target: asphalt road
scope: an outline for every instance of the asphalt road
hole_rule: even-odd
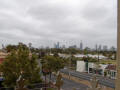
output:
[[[98,81],[99,79],[99,84],[112,88],[115,88],[115,81],[111,79],[103,77],[104,76],[97,76]],[[82,73],[74,71],[71,71],[70,69],[70,75],[75,77],[79,78],[90,81],[93,76],[93,74]],[[62,69],[60,72],[64,73],[68,75],[69,75],[69,70],[67,69]]]
[[[86,85],[78,83],[75,82],[64,78],[64,80],[63,78],[64,84],[62,88],[64,90],[74,90],[75,87],[75,90],[87,90],[88,87]]]
[[[63,82],[62,90],[74,90],[74,88],[77,90],[87,90],[88,86],[83,84],[77,83],[71,80],[64,78],[62,78],[64,83]],[[56,81],[56,77],[52,75],[52,79],[51,77],[53,83],[54,82]],[[49,78],[49,77],[50,76],[46,77]]]

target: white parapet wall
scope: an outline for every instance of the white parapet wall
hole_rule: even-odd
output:
[[[77,61],[76,71],[81,72],[85,72],[86,71],[85,68],[86,70],[85,66],[86,68],[85,63],[84,61]]]

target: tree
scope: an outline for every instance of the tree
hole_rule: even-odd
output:
[[[17,48],[17,46],[13,45],[7,45],[6,48],[7,52],[11,52],[12,50],[16,50]]]
[[[10,45],[10,44],[6,46],[6,48],[7,52],[11,52],[15,50],[17,50],[18,47],[22,47],[24,49],[28,48],[26,45],[20,42],[19,43],[18,45]]]
[[[70,67],[76,67],[76,63],[78,59],[73,55],[72,54],[70,61],[71,59],[71,63]]]
[[[59,71],[60,69],[64,68],[64,60],[58,57],[51,56],[47,56],[45,57],[46,63],[47,64],[50,71],[55,72]]]
[[[54,57],[59,57],[58,53],[54,53]]]
[[[55,86],[59,89],[57,90],[61,90],[60,89],[63,84],[62,76],[59,72],[59,75],[57,77]]]
[[[30,57],[29,50],[30,49],[23,47],[25,46],[19,45],[18,49],[17,50],[13,50],[6,58],[4,62],[0,65],[0,71],[3,72],[3,76],[5,79],[4,84],[5,86],[14,87],[16,84],[17,79],[21,76],[24,80],[25,78],[25,85],[39,82],[41,81],[40,74],[39,75],[40,69],[37,64],[36,60],[37,58],[35,54],[32,54]]]
[[[83,52],[85,55],[89,54],[90,50],[90,48],[86,47]]]
[[[41,60],[42,65],[42,69],[45,76],[45,78],[48,73],[50,76],[50,81],[51,79],[51,74],[52,72],[56,72],[65,67],[63,66],[65,65],[64,62],[64,60],[58,57],[50,56],[45,56],[47,57],[43,57],[45,58]]]

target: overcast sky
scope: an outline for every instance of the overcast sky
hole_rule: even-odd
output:
[[[82,40],[84,44],[84,46],[94,47],[96,43],[99,44],[111,46],[116,46],[117,29],[116,25],[117,17],[117,0],[0,0],[0,46],[3,42],[3,44],[15,44],[19,42],[23,42],[27,44],[30,42],[33,43],[33,46],[38,47],[42,45],[49,46],[47,45],[52,46],[55,42],[59,41],[62,45],[64,43],[67,45],[71,44],[75,44],[79,45],[80,41]]]

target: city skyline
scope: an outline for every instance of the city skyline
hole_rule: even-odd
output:
[[[73,43],[69,45],[73,45],[74,44],[79,45],[80,40],[84,41],[84,46],[92,47],[96,44],[100,44],[109,46],[115,46],[116,48],[117,38],[117,0],[89,0],[91,1],[87,0],[82,1],[78,0],[46,0],[42,1],[38,0],[31,0],[31,2],[28,1],[30,0],[19,0],[21,1],[15,0],[10,0],[12,1],[6,0],[1,0],[0,3],[0,37],[0,44],[17,44],[18,42],[22,42],[26,44],[30,42],[36,47],[40,47],[41,45],[46,46],[51,45],[49,46],[53,46],[54,43],[59,42],[68,42]],[[92,4],[95,3],[97,4]]]
[[[94,47],[84,46],[84,43],[82,41],[78,44],[80,45],[76,45],[75,43],[71,44],[69,43],[68,45],[64,43],[57,42],[52,45],[54,46],[47,45],[49,46],[44,45],[46,46],[42,45],[38,47],[34,47],[32,43],[25,44],[26,43],[20,42],[18,44],[7,44],[10,45],[18,45],[20,43],[22,43],[28,46],[30,48],[34,48],[43,49],[41,48],[45,49],[54,48],[59,49],[63,49],[72,48],[80,50],[88,49],[94,51],[116,51],[117,49],[118,48],[114,46],[110,46],[99,44],[95,44],[95,46]],[[3,44],[1,46],[0,44],[0,49],[2,49],[6,48],[7,45]]]

